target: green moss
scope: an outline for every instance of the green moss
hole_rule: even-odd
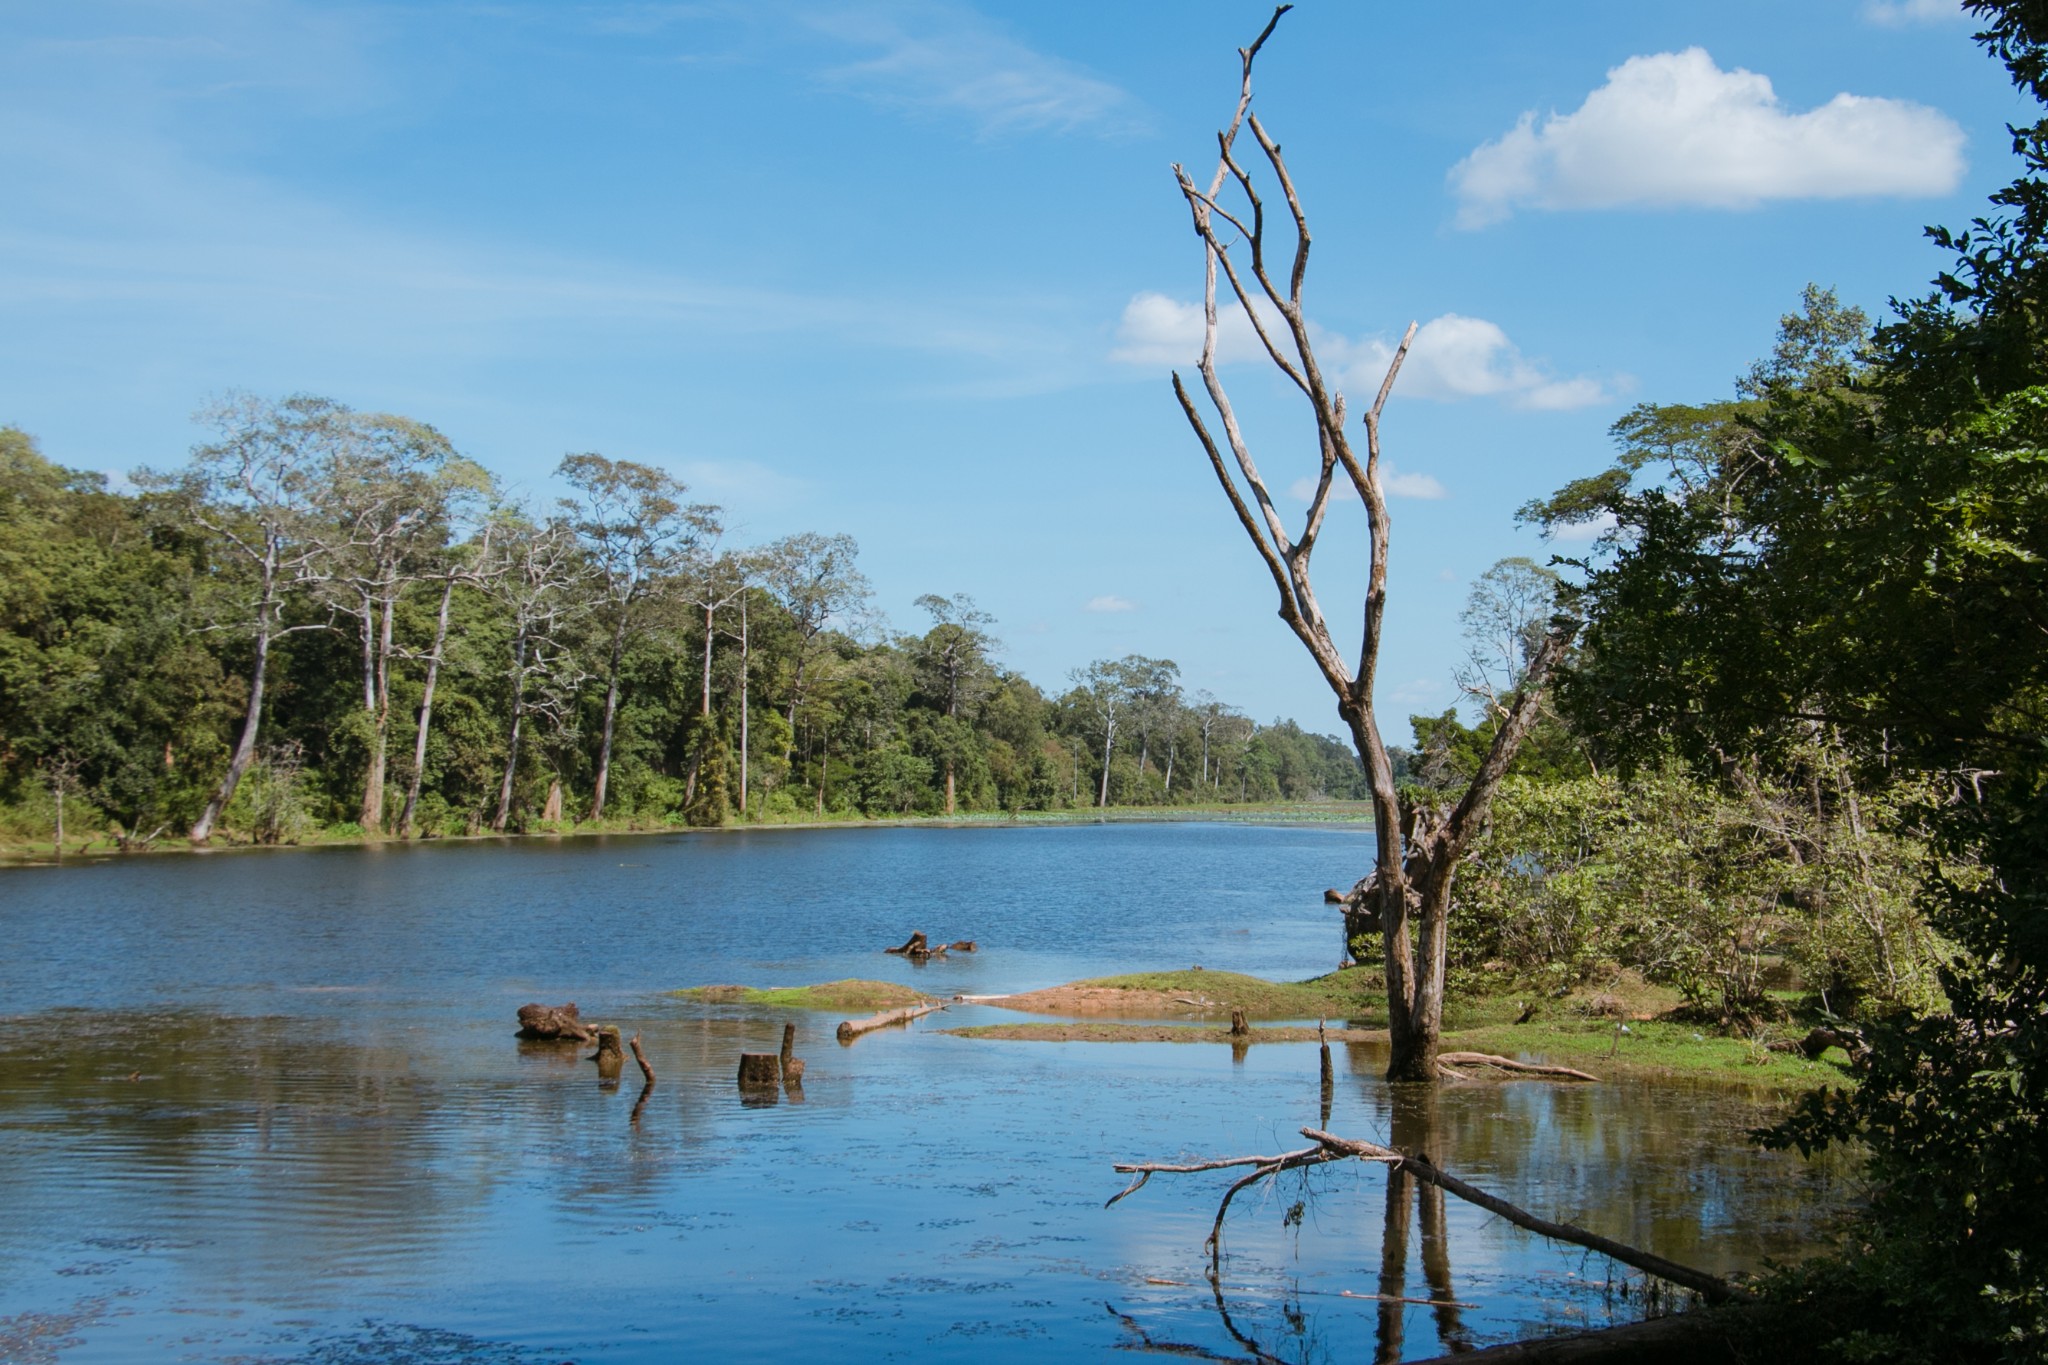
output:
[[[904,985],[870,980],[846,979],[806,986],[762,989],[735,985],[708,985],[675,990],[673,995],[706,1003],[738,1004],[756,1007],[834,1011],[876,1011],[924,1002],[933,998]]]
[[[1152,991],[1201,1002],[1219,1012],[1242,1008],[1249,1018],[1352,1019],[1384,1023],[1383,987],[1378,973],[1357,969],[1330,974],[1299,983],[1277,983],[1233,972],[1196,970],[1121,975],[1075,982],[1075,986]]]

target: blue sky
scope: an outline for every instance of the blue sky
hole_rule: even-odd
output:
[[[1236,56],[1271,11],[1254,3],[677,3],[550,0],[361,4],[244,0],[73,0],[0,9],[0,418],[33,432],[54,460],[112,472],[177,463],[199,434],[188,415],[225,390],[313,393],[431,421],[518,492],[545,500],[560,455],[586,449],[666,466],[726,512],[739,542],[806,529],[854,534],[883,611],[910,629],[918,594],[967,592],[996,617],[1008,662],[1050,688],[1091,659],[1136,652],[1178,659],[1190,689],[1334,731],[1334,710],[1176,410],[1165,375],[1192,362],[1202,260],[1168,167],[1180,160],[1205,179],[1236,88]],[[1607,461],[1606,427],[1632,403],[1716,397],[1760,353],[1808,280],[1872,309],[1921,291],[1941,262],[1919,228],[1966,221],[2012,172],[2003,125],[2030,115],[1947,0],[1393,5],[1304,0],[1260,58],[1257,108],[1286,150],[1317,234],[1308,309],[1354,394],[1410,319],[1426,327],[1384,426],[1398,491],[1380,703],[1390,719],[1449,705],[1466,586],[1499,556],[1552,550],[1513,524],[1514,508]],[[1313,470],[1309,428],[1270,375],[1248,361],[1224,370],[1276,489]],[[1333,621],[1355,620],[1363,520],[1352,503],[1320,552],[1321,595]]]

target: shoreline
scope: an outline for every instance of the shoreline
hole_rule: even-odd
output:
[[[0,843],[0,868],[59,867],[77,863],[180,854],[202,855],[357,848],[403,848],[439,844],[509,843],[652,835],[703,835],[832,829],[937,828],[1022,828],[1097,824],[1202,823],[1373,828],[1370,802],[1307,803],[1169,807],[1141,806],[1049,811],[996,812],[740,822],[716,826],[600,822],[560,829],[496,833],[422,835],[409,839],[398,836],[345,835],[271,844],[231,840],[221,835],[205,846],[194,846],[182,837],[161,839],[127,852],[96,836],[80,851],[54,856],[47,842]]]

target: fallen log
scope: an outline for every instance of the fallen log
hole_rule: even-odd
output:
[[[558,1006],[550,1006],[534,1003],[523,1005],[517,1011],[519,1023],[518,1036],[524,1039],[587,1042],[595,1041],[597,1034],[591,1026],[580,1020],[577,1007],[573,1002]]]
[[[1275,1155],[1225,1158],[1193,1163],[1116,1163],[1113,1170],[1138,1177],[1105,1204],[1111,1206],[1142,1188],[1154,1173],[1186,1173],[1249,1166],[1253,1169],[1226,1189],[1205,1245],[1214,1263],[1220,1259],[1220,1235],[1229,1204],[1241,1190],[1285,1171],[1351,1158],[1383,1163],[1498,1215],[1533,1233],[1587,1248],[1702,1295],[1711,1303],[1753,1301],[1749,1292],[1721,1278],[1576,1227],[1543,1219],[1438,1169],[1429,1159],[1371,1143],[1342,1138],[1311,1127],[1300,1132],[1317,1145]]]
[[[1437,1059],[1440,1066],[1447,1069],[1459,1066],[1481,1066],[1527,1074],[1542,1075],[1589,1082],[1598,1082],[1597,1076],[1567,1067],[1522,1062],[1499,1055],[1460,1051],[1439,1053]]]
[[[836,1036],[840,1044],[849,1044],[863,1034],[896,1024],[907,1023],[926,1014],[947,1008],[945,1003],[937,1001],[885,1011],[862,1019],[842,1021],[838,1026]]]

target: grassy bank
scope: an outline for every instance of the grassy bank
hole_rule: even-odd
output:
[[[1379,973],[1359,968],[1288,984],[1236,973],[1195,969],[1091,978],[1048,989],[973,1002],[1047,1017],[948,1029],[958,1036],[993,1040],[1057,1042],[1276,1043],[1314,1040],[1315,1029],[1291,1021],[1327,1019],[1332,1042],[1385,1042],[1386,1017]],[[1767,1046],[1774,1041],[1800,1037],[1805,1027],[1791,1023],[1750,1036],[1730,1036],[1676,1016],[1676,995],[1652,986],[1623,993],[1590,992],[1558,1000],[1511,989],[1453,995],[1446,1008],[1444,1048],[1573,1066],[1605,1076],[1636,1075],[1686,1076],[1799,1088],[1846,1081],[1845,1054],[1832,1049],[1817,1060]],[[908,986],[854,979],[801,987],[699,986],[673,993],[703,1003],[860,1014],[931,1000]],[[1233,1038],[1222,1020],[1239,1008],[1251,1019],[1290,1021],[1289,1025],[1253,1027],[1249,1038]]]
[[[671,991],[671,995],[704,1003],[738,1005],[753,1007],[849,1012],[873,1012],[915,1004],[934,999],[906,986],[873,980],[847,979],[800,987],[754,988],[736,985],[709,985]]]

